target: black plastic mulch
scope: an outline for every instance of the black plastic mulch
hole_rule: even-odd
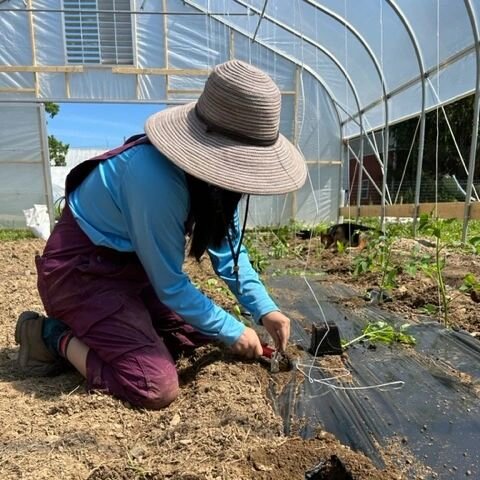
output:
[[[420,320],[408,330],[418,341],[415,347],[377,345],[373,350],[365,343],[349,347],[347,366],[354,380],[345,386],[366,386],[401,380],[405,382],[403,388],[395,390],[337,390],[306,379],[295,388],[294,378],[281,393],[273,398],[277,410],[284,419],[285,432],[290,433],[293,423],[304,425],[300,434],[308,438],[314,435],[319,426],[332,433],[343,443],[369,456],[377,466],[383,467],[381,449],[392,442],[400,461],[429,466],[434,473],[430,478],[480,478],[480,342],[467,333],[447,330],[435,321]],[[403,318],[369,304],[353,309],[345,305],[345,300],[357,294],[347,286],[322,283],[312,277],[309,282],[328,320],[335,322],[339,328],[342,339],[349,340],[359,335],[367,323],[382,320],[397,326],[407,323]],[[322,318],[315,300],[302,277],[271,277],[267,282],[279,305],[293,320],[291,341],[307,350],[310,346],[311,323],[322,324]],[[332,377],[332,372],[316,372],[315,378]],[[305,361],[311,361],[313,357],[305,352]],[[294,369],[291,377],[303,375]]]

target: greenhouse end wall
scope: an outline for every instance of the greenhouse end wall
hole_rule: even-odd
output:
[[[25,227],[25,219],[23,211],[32,207],[37,204],[49,206],[49,211],[53,213],[51,181],[46,133],[44,124],[45,116],[42,104],[4,104],[0,103],[0,228],[20,228]]]

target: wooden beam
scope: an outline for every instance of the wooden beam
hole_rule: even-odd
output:
[[[234,33],[233,29],[230,29],[229,42],[229,60],[233,60],[235,57],[235,50]]]
[[[167,92],[169,94],[196,94],[200,95],[203,91],[203,89],[168,89]]]
[[[421,203],[418,210],[419,214],[429,214],[436,211],[439,218],[451,219],[449,218],[464,219],[464,202],[445,202],[443,203]],[[389,217],[402,217],[413,218],[415,211],[415,204],[397,204],[395,205],[386,205],[385,215]],[[365,205],[360,207],[360,217],[379,217],[381,214],[381,205]],[[471,203],[470,213],[471,211],[470,219],[480,219],[480,202]],[[340,215],[347,217],[356,210],[355,206],[339,208]]]
[[[309,165],[340,165],[342,164],[341,160],[310,160],[306,159],[306,163]]]
[[[5,87],[0,87],[0,93],[33,93],[37,90],[34,88],[23,88]]]
[[[30,40],[32,56],[32,63],[35,67],[36,63],[36,48],[35,35],[34,20],[33,13],[30,11],[28,15],[29,21],[30,36]],[[39,97],[39,89],[38,74],[34,71],[34,85],[35,97]],[[28,0],[27,5],[30,10],[32,9],[32,0]]]
[[[164,68],[149,68],[127,67],[121,66],[123,67],[112,67],[112,73],[121,74],[134,74],[157,75],[166,75],[189,76],[207,76],[211,73],[209,69],[186,69]]]
[[[178,89],[170,88],[166,91],[170,94],[201,94],[203,91],[203,89]],[[282,96],[283,95],[296,95],[296,91],[281,91]]]
[[[112,73],[121,74],[129,74],[133,75],[138,74],[154,75],[203,76],[209,76],[210,69],[186,69],[164,68],[142,68],[123,66],[116,66],[110,67],[94,65],[57,66],[47,65],[0,65],[0,73],[18,72],[59,73],[82,73],[90,69],[94,70],[101,67],[103,71],[111,68]]]
[[[69,100],[71,97],[70,80],[70,76],[68,72],[66,72],[64,73],[65,81],[65,90],[66,96]]]
[[[67,72],[74,73],[80,73],[84,71],[84,67],[80,65],[72,66],[58,66],[36,65],[0,65],[0,72],[3,73],[15,72],[50,73],[63,73]]]
[[[164,68],[169,68],[168,35],[168,15],[166,14],[168,10],[167,0],[162,0],[162,9],[164,14],[163,17],[164,51]],[[165,86],[166,96],[168,99],[168,92],[170,85],[169,77],[166,74],[165,79]]]
[[[298,124],[299,104],[300,74],[301,76],[300,68],[297,64],[295,71],[295,93],[293,99],[294,103],[293,108],[293,145],[298,148],[299,138],[300,129]],[[292,219],[296,218],[298,211],[298,205],[297,192],[293,190],[292,195]],[[259,25],[262,18],[260,16]]]

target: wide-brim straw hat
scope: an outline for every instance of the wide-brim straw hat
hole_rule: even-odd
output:
[[[307,172],[304,158],[291,142],[279,133],[281,100],[280,91],[270,77],[260,70],[244,62],[234,60],[216,66],[208,78],[203,91],[197,102],[163,110],[148,118],[145,125],[145,131],[152,144],[171,161],[186,172],[213,185],[241,193],[264,195],[285,193],[299,189],[305,182]]]

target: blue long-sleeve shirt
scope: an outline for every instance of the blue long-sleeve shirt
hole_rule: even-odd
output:
[[[104,246],[120,251],[136,252],[146,271],[160,301],[176,312],[187,322],[203,333],[217,338],[227,344],[232,344],[240,337],[245,328],[236,318],[218,306],[196,288],[182,270],[185,254],[185,227],[190,205],[189,195],[184,172],[171,162],[152,145],[145,144],[133,147],[100,164],[90,174],[69,197],[69,206],[80,227],[95,245]],[[241,247],[239,259],[239,292],[233,270],[233,258],[226,238],[218,249],[208,249],[214,270],[226,283],[241,305],[251,312],[256,322],[267,313],[278,309],[268,294],[251,265],[245,247]],[[233,239],[235,252],[239,243],[238,215],[236,212]]]

